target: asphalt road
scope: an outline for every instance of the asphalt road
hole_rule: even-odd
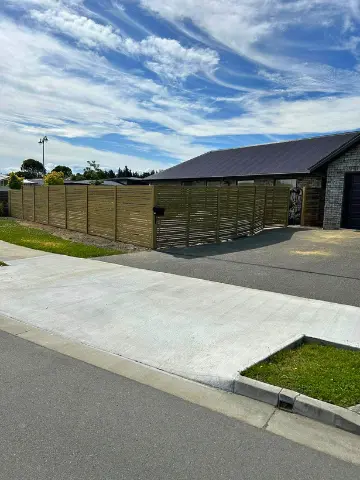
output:
[[[285,439],[143,385],[62,355],[0,331],[0,480],[121,480],[197,479],[288,480],[351,480],[360,477],[360,468],[291,442]]]
[[[130,254],[100,258],[100,260],[123,265],[202,279],[280,293],[350,305],[360,306],[360,233],[348,230],[326,231],[319,229],[308,229],[289,228],[264,231],[258,235],[225,243],[173,249],[164,252],[158,251],[146,251]]]

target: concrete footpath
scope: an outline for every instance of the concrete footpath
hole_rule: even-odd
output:
[[[295,297],[263,291],[100,262],[50,254],[13,260],[9,248],[0,258],[10,265],[0,269],[0,313],[41,328],[177,375],[230,390],[238,372],[304,334],[337,342],[360,346],[360,308]],[[24,248],[23,257],[28,252]]]

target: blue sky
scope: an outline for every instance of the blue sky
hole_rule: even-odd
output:
[[[46,160],[48,168],[58,163],[70,165],[74,170],[81,170],[88,160],[95,160],[105,168],[130,167],[137,170],[163,169],[210,150],[355,129],[360,128],[360,0],[90,0],[3,0],[0,7],[0,172],[18,168],[24,158],[41,159],[40,136],[47,135]]]

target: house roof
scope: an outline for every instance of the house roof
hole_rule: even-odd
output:
[[[209,152],[149,177],[145,180],[163,180],[186,179],[238,177],[261,175],[304,174],[309,173],[335,157],[360,140],[360,131],[309,138],[276,143],[266,144],[214,151]]]

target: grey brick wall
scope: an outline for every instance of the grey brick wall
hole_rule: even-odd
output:
[[[297,180],[297,187],[302,188],[307,186],[312,187],[321,187],[322,185],[322,177],[318,176],[305,176],[303,177],[298,177]]]
[[[360,172],[360,145],[357,145],[349,150],[334,161],[329,164],[327,172],[327,178],[325,204],[324,219],[324,229],[339,229],[341,225],[342,209],[344,189],[344,185],[345,173],[350,172]]]
[[[260,185],[262,185],[273,186],[275,182],[275,179],[271,177],[254,177],[254,183]]]

